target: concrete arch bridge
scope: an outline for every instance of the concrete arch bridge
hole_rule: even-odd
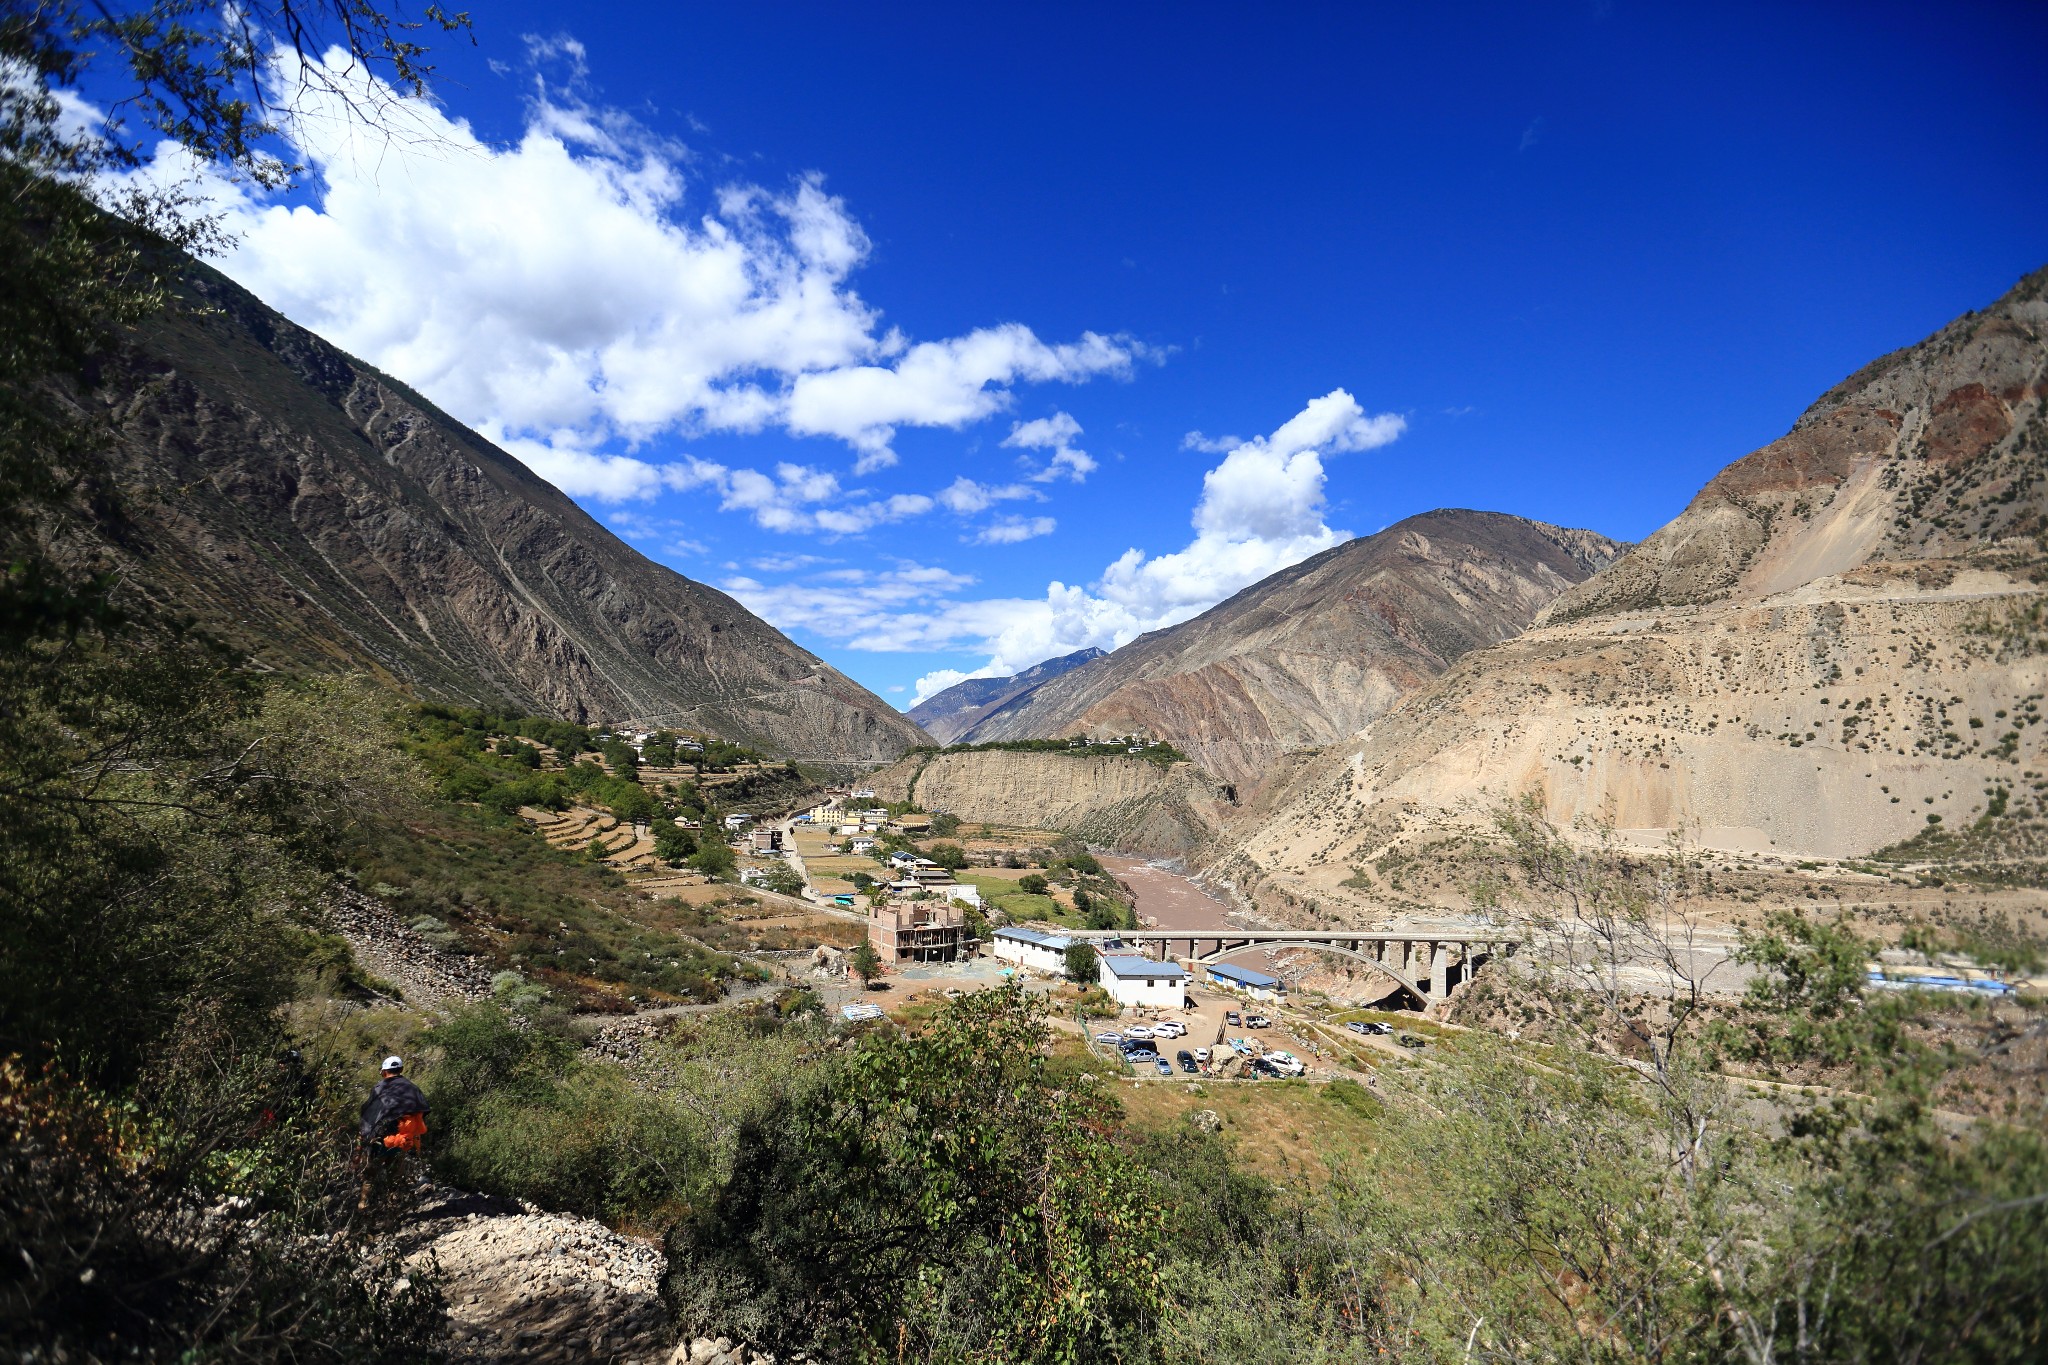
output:
[[[1070,938],[1089,941],[1115,939],[1155,956],[1205,965],[1218,962],[1249,949],[1305,947],[1356,960],[1404,991],[1425,1011],[1444,1005],[1488,962],[1512,953],[1518,942],[1498,928],[1465,932],[1416,930],[1385,932],[1229,929],[1231,930],[1156,930],[1067,931]]]

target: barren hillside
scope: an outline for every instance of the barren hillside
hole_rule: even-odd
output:
[[[881,799],[893,801],[914,800],[927,811],[955,813],[966,820],[1064,831],[1104,847],[1155,854],[1180,854],[1212,838],[1230,804],[1226,793],[1207,775],[1186,761],[1166,766],[1139,758],[1070,756],[1058,753],[987,750],[957,753],[913,752],[869,779]]]
[[[690,726],[780,754],[848,764],[885,761],[924,738],[909,720],[721,593],[645,559],[525,467],[401,385],[288,321],[213,271],[193,265],[186,280],[191,306],[140,329],[119,359],[114,445],[94,475],[118,489],[121,512],[67,528],[62,547],[73,560],[117,566],[129,589],[195,618],[269,666],[288,670],[363,670],[418,696],[546,712],[579,722],[626,721]]]
[[[1496,513],[1443,509],[1410,518],[1375,535],[1346,543],[1263,580],[1189,622],[1145,636],[993,708],[962,736],[968,741],[1139,733],[1168,740],[1218,777],[1249,792],[1286,750],[1334,742],[1352,733],[1472,649],[1517,635],[1552,599],[1612,560],[1622,547],[1604,537]]]
[[[1554,604],[1537,626],[1514,640],[1466,655],[1448,673],[1310,764],[1286,795],[1213,852],[1218,873],[1345,917],[1376,914],[1378,901],[1351,871],[1423,834],[1470,825],[1486,802],[1533,790],[1556,820],[1604,819],[1646,842],[1678,832],[1712,849],[1792,857],[1862,855],[1930,827],[1969,824],[2000,789],[2041,788],[2048,765],[2038,719],[2048,696],[2048,642],[2040,584],[2048,572],[2048,425],[2041,400],[2048,389],[2048,272],[2035,273],[1994,305],[1862,370],[1822,397],[1783,438],[1724,469],[1675,521]]]

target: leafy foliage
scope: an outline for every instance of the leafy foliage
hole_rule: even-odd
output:
[[[839,1065],[744,1124],[731,1175],[708,1204],[669,1233],[670,1291],[686,1329],[721,1324],[777,1349],[830,1349],[832,1357],[910,1355],[1035,1361],[1113,1358],[1157,1308],[1163,1226],[1147,1180],[1116,1152],[1114,1108],[1093,1086],[1056,1084],[1039,1050],[1043,1019],[1032,999],[1012,989],[977,993],[946,1008],[922,1034],[872,1033]]]

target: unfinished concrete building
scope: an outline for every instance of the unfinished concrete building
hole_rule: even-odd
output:
[[[952,962],[963,956],[968,943],[963,907],[948,900],[935,898],[927,900],[891,900],[871,909],[868,926],[868,940],[883,961]]]

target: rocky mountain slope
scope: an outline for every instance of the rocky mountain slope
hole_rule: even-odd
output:
[[[1224,789],[1189,762],[1166,766],[1139,758],[1116,756],[1072,756],[1060,753],[984,750],[954,753],[914,752],[867,779],[883,801],[913,800],[928,811],[953,813],[968,821],[1066,832],[1103,847],[1154,854],[1179,854],[1208,841],[1221,827],[1231,801]]]
[[[97,473],[119,489],[121,512],[68,526],[59,547],[74,560],[112,562],[135,592],[189,615],[273,668],[365,671],[418,696],[515,707],[576,720],[689,726],[781,754],[844,764],[885,761],[924,738],[911,722],[719,592],[646,560],[522,465],[399,384],[293,324],[214,272],[195,265],[188,274],[189,307],[138,331],[117,364],[110,417],[118,437]]]
[[[1517,635],[1554,598],[1612,560],[1622,547],[1602,536],[1489,512],[1442,510],[1409,518],[1373,536],[1353,540],[1273,575],[1189,622],[1141,637],[1111,654],[1058,676],[989,709],[961,738],[966,741],[1138,733],[1166,739],[1223,780],[1243,789],[1256,785],[1283,751],[1341,741],[1472,649]]]
[[[971,678],[949,687],[911,708],[905,715],[942,744],[951,744],[992,711],[1019,703],[1043,684],[1082,665],[1106,656],[1103,650],[1091,647],[1040,663],[1011,677]]]
[[[2048,697],[2048,413],[2048,271],[2040,271],[1995,303],[1860,371],[1821,397],[1784,437],[1728,466],[1676,519],[1608,568],[1560,597],[1531,631],[1472,653],[1355,738],[1312,761],[1287,791],[1210,853],[1214,870],[1268,905],[1350,920],[1384,912],[1370,867],[1433,834],[1479,824],[1486,803],[1534,791],[1556,821],[1608,821],[1633,840],[1661,843],[1671,832],[1731,856],[1797,858],[1861,855],[1935,825],[1968,825],[2018,791],[2048,781],[2040,719]]]

